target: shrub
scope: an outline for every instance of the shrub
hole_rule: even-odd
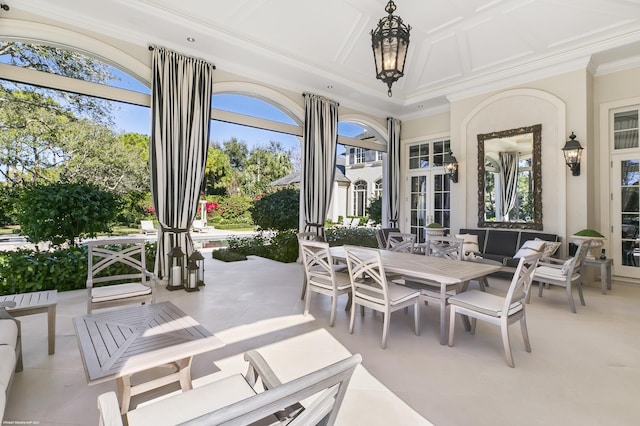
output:
[[[374,228],[361,227],[355,228],[335,227],[337,228],[331,228],[326,230],[326,239],[331,246],[348,245],[354,245],[368,247],[378,247],[377,241],[375,235]]]
[[[232,238],[229,241],[229,250],[245,255],[254,255],[286,263],[295,262],[298,256],[297,230],[291,230],[281,231],[270,237],[261,232],[254,237]]]
[[[23,249],[14,251],[0,252],[0,295],[22,293],[55,289],[63,291],[82,289],[86,288],[87,268],[87,246],[75,246],[51,252],[41,252]],[[147,243],[145,249],[147,269],[153,271],[156,253],[156,243]]]
[[[371,200],[367,212],[369,218],[377,224],[380,224],[382,220],[382,197],[378,197]]]
[[[83,183],[54,183],[47,185],[35,185],[25,189],[21,194],[18,200],[18,218],[23,234],[28,236],[33,242],[50,241],[52,245],[57,246],[66,243],[73,244],[76,238],[95,238],[99,232],[110,232],[110,226],[116,216],[118,209],[118,204],[116,196],[109,192],[104,191],[91,184]]]
[[[259,228],[283,231],[291,229],[297,229],[299,222],[299,190],[290,188],[286,188],[264,196],[254,202],[254,206],[250,210],[253,221]]]
[[[212,250],[212,258],[226,262],[242,261],[247,260],[246,256],[237,252],[226,249],[222,249],[218,250]]]

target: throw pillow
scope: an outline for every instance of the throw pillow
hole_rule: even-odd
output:
[[[562,242],[555,242],[540,240],[536,238],[536,241],[543,241],[544,243],[544,252],[543,256],[546,257],[552,257],[556,252],[560,246]]]
[[[531,255],[540,253],[544,249],[545,245],[545,241],[535,240],[527,240],[513,257],[516,258],[525,257]]]
[[[569,257],[564,263],[562,267],[561,272],[563,275],[567,275],[568,271],[569,271],[570,265],[573,260],[573,257]]]
[[[463,250],[465,254],[472,252],[476,253],[480,253],[478,241],[478,236],[473,234],[456,234],[455,237],[463,240]]]

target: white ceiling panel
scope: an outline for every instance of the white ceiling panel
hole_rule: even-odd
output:
[[[34,21],[40,20],[121,39],[141,46],[160,45],[211,61],[220,69],[291,90],[321,93],[345,105],[381,116],[414,114],[421,104],[423,110],[446,107],[446,96],[461,96],[479,81],[493,89],[524,74],[548,73],[548,58],[553,58],[559,70],[558,57],[567,64],[588,63],[589,59],[603,70],[632,66],[640,61],[640,0],[396,0],[396,13],[413,28],[404,77],[393,85],[393,97],[388,98],[386,85],[375,78],[370,32],[384,15],[386,0],[184,0],[178,2],[165,0],[5,0],[13,10],[0,14],[10,18],[14,10]],[[186,37],[195,37],[196,43],[187,43]]]

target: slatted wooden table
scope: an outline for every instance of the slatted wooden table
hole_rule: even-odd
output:
[[[106,311],[74,318],[74,325],[87,379],[90,385],[116,379],[122,414],[128,411],[131,396],[175,382],[179,382],[182,390],[192,389],[190,369],[193,356],[224,346],[224,343],[205,328],[170,302],[142,305]],[[139,372],[166,365],[174,366],[175,370],[169,374],[135,385],[131,385],[131,377]]]
[[[44,291],[11,295],[0,296],[0,301],[14,301],[17,306],[5,309],[14,317],[22,316],[47,312],[48,318],[48,352],[50,355],[55,353],[55,333],[56,317],[57,295],[57,290]]]

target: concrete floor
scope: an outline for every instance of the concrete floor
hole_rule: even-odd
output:
[[[168,291],[159,288],[157,300],[170,300],[226,342],[226,347],[194,358],[193,377],[202,381],[248,349],[294,340],[307,341],[321,331],[351,352],[363,354],[363,367],[422,416],[437,425],[637,425],[640,421],[640,335],[636,327],[640,322],[640,286],[616,282],[606,296],[593,284],[585,288],[586,307],[578,306],[578,314],[569,312],[565,289],[552,288],[539,300],[535,285],[527,315],[533,353],[525,353],[518,325],[512,326],[512,347],[516,366],[513,370],[505,364],[499,328],[479,321],[475,336],[465,333],[461,323],[457,325],[455,347],[439,346],[437,306],[427,306],[422,311],[422,334],[415,337],[412,328],[412,314],[393,313],[387,349],[380,349],[382,318],[368,310],[363,318],[358,315],[354,334],[348,334],[348,313],[344,310],[346,295],[340,299],[335,327],[328,327],[330,305],[328,297],[313,294],[310,315],[302,316],[303,303],[300,299],[302,266],[298,264],[283,264],[260,258],[228,264],[213,260],[206,251],[206,286],[199,292]],[[99,394],[116,389],[113,381],[88,387],[76,341],[72,318],[85,313],[85,291],[59,293],[55,355],[47,355],[46,318],[44,314],[21,317],[23,332],[24,371],[15,375],[8,401],[4,424],[95,425],[98,421],[96,398]],[[504,292],[507,281],[490,279],[490,292]],[[323,356],[322,351],[308,346],[306,356]]]

